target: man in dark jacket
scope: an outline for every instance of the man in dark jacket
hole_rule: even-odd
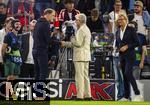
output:
[[[55,11],[52,9],[49,8],[44,11],[44,16],[38,20],[38,22],[36,24],[35,29],[33,35],[34,44],[33,45],[33,52],[32,50],[34,60],[35,68],[35,79],[38,80],[45,80],[48,76],[48,48],[50,40],[50,26],[49,22],[54,20],[55,16]]]

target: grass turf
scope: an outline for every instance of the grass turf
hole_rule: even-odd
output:
[[[125,102],[111,101],[50,101],[50,105],[150,105],[150,102]]]
[[[47,101],[0,101],[0,105],[150,105],[150,102],[125,102],[111,101],[49,101],[51,102]]]

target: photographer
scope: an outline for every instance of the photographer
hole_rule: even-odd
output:
[[[73,47],[73,59],[75,67],[75,79],[77,90],[77,100],[81,100],[85,98],[87,99],[91,99],[91,98],[90,81],[88,76],[89,74],[89,62],[91,59],[90,47],[91,37],[91,33],[89,29],[86,24],[86,20],[87,20],[85,15],[83,14],[80,14],[76,15],[76,24],[78,29],[76,35],[71,38],[71,42],[65,42],[63,41],[61,42],[62,46],[71,47]]]
[[[19,49],[20,49],[20,43],[21,45],[18,35],[18,31],[20,30],[21,26],[20,22],[18,21],[20,20],[13,20],[11,24],[12,29],[13,27],[12,32],[7,33],[7,34],[4,39],[4,42],[2,46],[2,51],[1,49],[2,53],[4,65],[4,66],[5,73],[4,71],[5,78],[6,76],[9,81],[11,79],[12,80],[16,78],[20,73],[20,66],[22,63],[22,61]]]

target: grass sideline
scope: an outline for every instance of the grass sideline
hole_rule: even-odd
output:
[[[150,105],[150,102],[126,102],[112,101],[50,101],[50,105]]]
[[[112,101],[59,101],[61,100],[57,101],[59,100],[55,101],[51,100],[52,101],[0,101],[0,105],[150,105],[150,102],[126,102]]]

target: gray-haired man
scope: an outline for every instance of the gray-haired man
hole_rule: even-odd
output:
[[[77,99],[79,100],[86,99],[90,99],[91,97],[90,81],[88,76],[89,72],[89,62],[91,59],[90,47],[91,37],[91,33],[89,29],[86,24],[86,20],[87,20],[86,16],[83,14],[79,14],[75,16],[76,20],[75,19],[76,23],[78,29],[76,34],[75,36],[71,38],[71,42],[62,42],[62,46],[73,47],[73,59],[75,67],[75,79],[77,91]]]

